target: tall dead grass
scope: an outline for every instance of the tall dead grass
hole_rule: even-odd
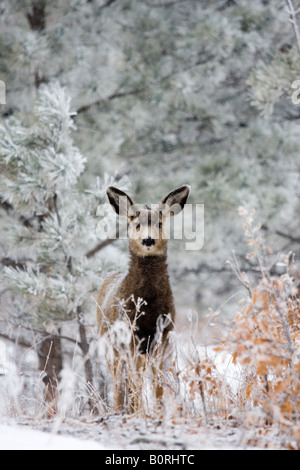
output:
[[[259,445],[259,436],[275,430],[282,436],[283,447],[300,449],[300,309],[299,292],[294,275],[294,256],[290,253],[276,258],[284,272],[281,276],[272,276],[273,257],[271,251],[265,247],[259,225],[254,223],[254,213],[240,208],[240,213],[243,218],[246,242],[251,250],[247,257],[256,263],[260,278],[255,282],[250,280],[245,272],[241,271],[236,260],[231,263],[234,272],[245,288],[245,297],[238,307],[234,319],[220,337],[211,344],[203,344],[202,339],[211,318],[200,323],[197,314],[186,319],[184,330],[176,331],[176,325],[170,335],[170,345],[165,353],[162,347],[162,334],[165,324],[161,321],[151,353],[140,356],[138,344],[132,340],[135,333],[136,322],[130,323],[123,303],[119,304],[120,314],[119,318],[100,339],[96,335],[90,350],[97,380],[93,383],[86,383],[80,354],[73,356],[72,367],[66,367],[59,387],[56,420],[56,428],[68,416],[83,417],[90,413],[87,403],[93,401],[95,413],[103,417],[116,413],[133,414],[144,419],[153,418],[175,423],[181,421],[197,423],[201,426],[239,426],[257,431],[257,445]],[[1,413],[13,416],[29,415],[36,419],[47,414],[47,406],[42,397],[42,377],[30,378],[30,385],[14,364],[10,372],[0,378],[0,386],[5,404],[1,409]],[[143,314],[143,299],[136,299],[136,319]],[[156,391],[158,385],[163,393],[158,397]],[[161,370],[162,359],[165,365]]]

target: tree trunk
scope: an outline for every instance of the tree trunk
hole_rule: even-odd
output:
[[[33,31],[36,31],[41,33],[45,30],[46,26],[46,6],[47,0],[32,0],[32,11],[27,13],[27,18],[30,26]],[[47,78],[39,68],[38,65],[34,72],[34,80],[36,89],[38,89],[42,83],[47,83]]]
[[[46,23],[46,16],[45,12],[46,4],[46,0],[33,0],[32,3],[32,11],[29,13],[27,13],[27,18],[31,27],[32,30],[37,31],[42,31],[45,29]]]
[[[62,351],[61,338],[54,336],[56,337],[46,336],[43,340],[38,351],[39,369],[44,374],[43,379],[45,386],[45,390],[44,399],[49,408],[48,414],[51,416],[56,413],[57,397],[57,389],[59,381],[59,375],[63,368]],[[27,18],[32,31],[34,31],[42,33],[46,27],[46,0],[32,0],[31,7],[31,11],[27,13]],[[39,69],[39,67],[36,67],[34,74],[35,87],[38,89],[41,84],[47,81],[47,79]]]
[[[51,337],[53,336],[47,336],[42,341],[38,351],[39,369],[44,374],[42,379],[45,385],[44,399],[48,407],[48,414],[51,418],[56,413],[57,397],[57,390],[60,379],[60,373],[63,367],[61,339],[59,336]]]

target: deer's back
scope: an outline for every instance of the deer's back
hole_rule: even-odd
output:
[[[124,273],[119,272],[115,272],[105,279],[101,286],[99,291],[97,312],[98,324],[100,334],[102,334],[108,329],[109,325],[114,323],[118,318],[118,308],[117,303],[118,293],[120,285],[124,278]]]

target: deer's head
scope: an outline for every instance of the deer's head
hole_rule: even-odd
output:
[[[129,196],[124,192],[116,188],[111,186],[107,188],[107,195],[111,204],[118,215],[127,217],[129,221],[129,236],[131,252],[141,257],[152,256],[160,256],[165,254],[167,249],[167,236],[165,228],[165,222],[167,218],[176,215],[183,210],[190,192],[190,186],[184,185],[172,191],[154,208],[146,205],[142,206],[135,204]]]

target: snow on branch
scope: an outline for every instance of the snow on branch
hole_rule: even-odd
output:
[[[297,45],[299,51],[300,53],[300,34],[299,27],[296,16],[300,12],[300,8],[299,8],[295,10],[295,8],[292,0],[286,0],[287,5],[286,10],[289,13],[290,17],[290,21],[291,23],[296,37]]]

